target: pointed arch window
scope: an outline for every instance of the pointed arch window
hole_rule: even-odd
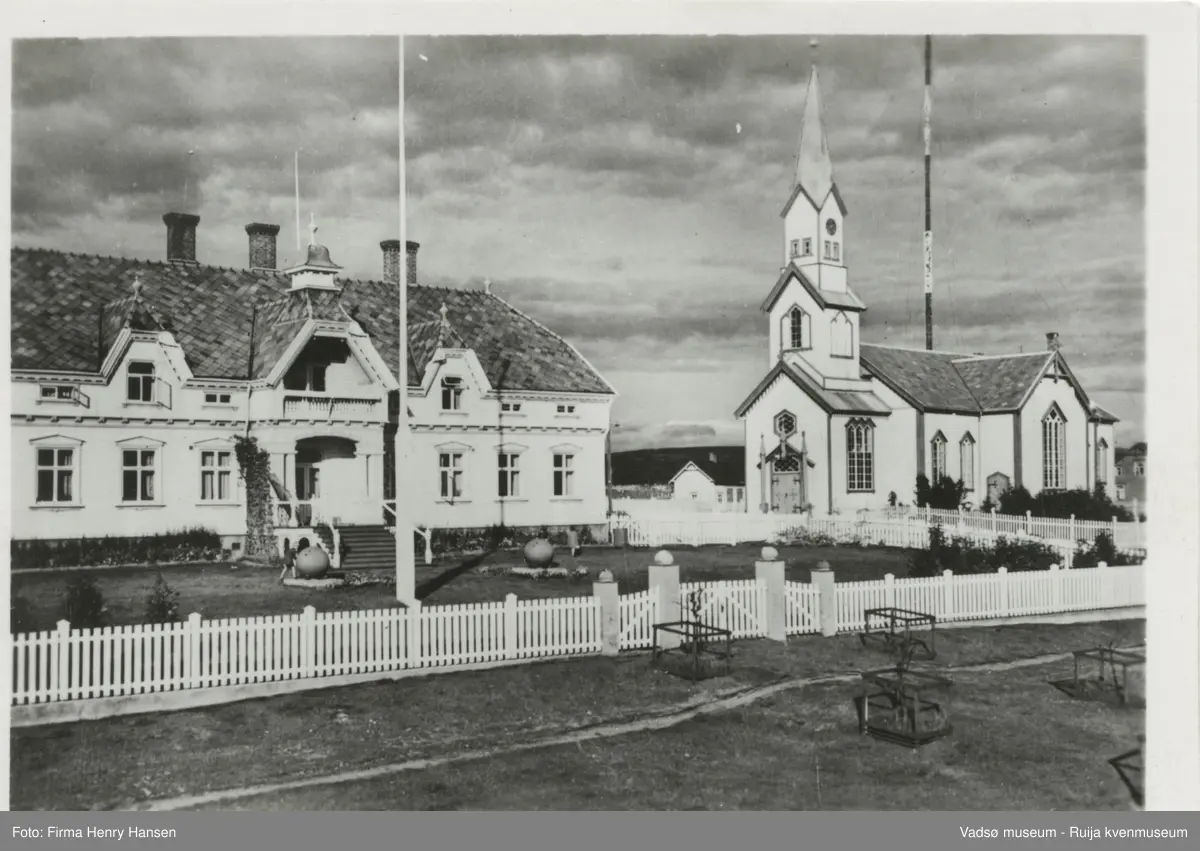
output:
[[[947,461],[947,438],[939,431],[931,441],[931,462],[932,466],[930,484],[936,486],[942,478],[948,476]]]
[[[1108,445],[1105,439],[1101,437],[1096,446],[1096,456],[1095,460],[1096,478],[1097,482],[1103,484],[1107,482],[1108,459]]]
[[[1052,405],[1042,420],[1043,464],[1043,489],[1061,490],[1066,488],[1066,419],[1057,405]]]
[[[844,312],[840,312],[831,320],[830,331],[830,347],[832,356],[842,358],[852,358],[854,353],[853,326],[851,322]]]
[[[975,442],[973,436],[967,431],[960,441],[960,478],[966,491],[974,491]]]
[[[793,306],[786,315],[784,325],[784,347],[790,349],[811,349],[811,317],[798,306]]]
[[[847,464],[847,492],[874,492],[873,422],[869,420],[855,419],[846,424]]]

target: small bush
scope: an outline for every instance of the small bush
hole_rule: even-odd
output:
[[[72,579],[68,582],[60,607],[60,618],[69,622],[73,628],[85,629],[103,627],[107,621],[107,610],[104,604],[103,595],[97,586],[93,577],[85,574]]]
[[[25,598],[15,594],[10,600],[10,632],[15,634],[33,632],[37,629],[35,613],[31,604]]]
[[[180,620],[179,593],[173,590],[160,572],[146,600],[145,617],[147,623],[175,623]]]
[[[1117,549],[1110,534],[1106,532],[1100,532],[1092,542],[1080,541],[1072,565],[1077,568],[1094,567],[1103,562],[1110,566],[1124,566],[1144,563],[1144,557],[1122,551]]]
[[[937,483],[932,485],[923,472],[917,475],[915,494],[917,507],[927,507],[943,510],[956,510],[962,505],[965,492],[965,484],[960,480],[956,481],[944,475]]]
[[[1033,516],[1065,519],[1073,516],[1078,520],[1109,522],[1115,516],[1119,522],[1133,522],[1134,516],[1129,510],[1112,502],[1102,482],[1091,491],[1081,488],[1054,491],[1044,490],[1034,496],[1024,487],[1011,488],[1001,494],[999,510],[1003,514],[1024,515],[1029,511]]]
[[[223,555],[220,536],[210,529],[195,528],[165,534],[136,537],[84,537],[51,542],[39,540],[12,541],[10,548],[12,566],[17,568],[80,567],[134,564],[159,564],[167,562],[193,562],[218,561]]]

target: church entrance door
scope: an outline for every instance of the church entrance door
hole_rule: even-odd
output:
[[[774,461],[771,482],[771,505],[773,513],[792,514],[801,513],[804,503],[804,483],[799,456],[790,456],[785,459]]]

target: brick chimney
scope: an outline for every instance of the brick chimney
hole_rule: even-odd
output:
[[[167,227],[167,261],[173,262],[196,263],[196,228],[200,220],[199,216],[175,212],[171,212],[164,215],[163,220]]]
[[[1056,332],[1046,332],[1047,348],[1050,351],[1056,351],[1060,349],[1059,334]]]
[[[383,263],[384,281],[391,283],[400,284],[400,239],[384,240],[380,245],[383,252]]]
[[[408,284],[416,285],[417,281],[417,254],[419,247],[419,243],[409,240],[406,244],[406,250],[407,254],[406,261],[406,280]]]
[[[278,225],[258,223],[252,223],[244,226],[249,238],[249,265],[252,270],[276,270],[277,266],[276,249],[276,237],[280,230]]]

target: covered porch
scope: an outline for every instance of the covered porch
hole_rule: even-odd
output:
[[[385,470],[382,429],[374,439],[329,434],[309,435],[295,439],[290,445],[271,447],[271,475],[276,504],[275,526],[286,528],[310,528],[320,525],[334,527],[361,525],[379,525],[385,493]]]

